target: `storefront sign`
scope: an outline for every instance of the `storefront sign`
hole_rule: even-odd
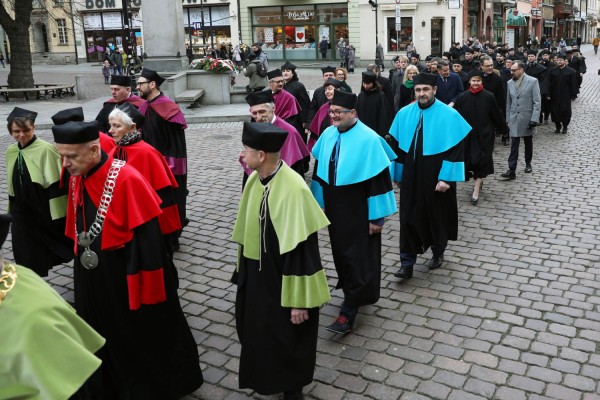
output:
[[[99,13],[91,13],[83,15],[84,29],[89,30],[93,30],[102,29],[102,25],[101,14]]]
[[[314,11],[305,11],[299,12],[293,11],[289,11],[287,14],[287,18],[294,21],[303,21],[314,20]]]
[[[97,9],[101,10],[103,9],[107,9],[122,8],[122,0],[85,0],[85,6],[87,10]],[[126,0],[131,2],[128,3],[130,7],[138,8],[141,7],[142,0]]]
[[[460,9],[460,0],[449,0],[448,3],[448,9]]]
[[[103,20],[104,28],[107,29],[121,29],[122,27],[122,17],[120,12],[106,12],[108,13],[103,13]]]

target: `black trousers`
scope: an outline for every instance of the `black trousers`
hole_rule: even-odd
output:
[[[511,149],[508,161],[509,168],[511,171],[515,171],[517,166],[518,157],[520,142],[521,137],[511,137]],[[522,138],[525,144],[525,159],[526,165],[530,165],[532,160],[533,150],[533,136],[527,136]]]
[[[542,97],[542,109],[540,115],[539,122],[542,123],[544,119],[548,119],[551,112],[551,101],[546,98],[547,97]]]

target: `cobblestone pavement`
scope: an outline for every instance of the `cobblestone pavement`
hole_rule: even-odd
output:
[[[341,291],[334,291],[332,302],[321,310],[317,363],[314,383],[304,388],[307,398],[328,400],[349,399],[496,399],[500,400],[541,399],[585,400],[600,399],[600,288],[600,241],[598,235],[600,198],[598,117],[600,78],[596,73],[600,63],[588,50],[588,69],[580,97],[574,102],[573,119],[568,135],[555,134],[553,125],[541,126],[534,138],[533,174],[523,174],[524,161],[520,161],[515,181],[503,182],[496,179],[506,168],[509,147],[497,146],[495,153],[496,176],[487,179],[477,207],[470,205],[471,183],[459,184],[459,240],[450,244],[443,268],[427,273],[428,254],[419,258],[414,278],[402,285],[392,276],[399,264],[399,233],[398,214],[389,219],[384,227],[383,250],[382,299],[375,305],[361,308],[354,331],[346,336],[336,336],[323,329],[336,317],[341,300]],[[241,124],[235,123],[193,125],[187,130],[190,159],[189,225],[184,232],[181,251],[175,255],[181,281],[181,301],[198,345],[206,383],[187,399],[227,400],[252,398],[273,399],[277,396],[258,396],[249,391],[239,391],[237,378],[239,346],[234,323],[235,286],[228,282],[236,261],[236,246],[229,240],[240,194],[241,171],[237,158],[240,148]],[[66,265],[53,271],[48,280],[68,301],[73,299],[71,269]],[[326,231],[320,237],[322,256],[331,288],[337,282]],[[1,135],[0,147],[3,151],[12,139],[7,135]],[[2,184],[1,205],[6,206],[6,185]],[[41,137],[48,139],[49,131],[43,131]],[[8,259],[11,246],[5,246]]]

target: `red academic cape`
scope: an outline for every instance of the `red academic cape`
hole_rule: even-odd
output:
[[[111,202],[108,209],[102,230],[101,250],[110,250],[120,248],[133,239],[134,229],[151,220],[161,214],[160,199],[145,178],[133,167],[126,165],[121,168],[117,178]],[[78,208],[83,206],[84,189],[97,209],[102,195],[107,174],[113,161],[113,157],[109,156],[107,161],[91,175],[85,178],[79,176],[70,178],[69,187],[69,204],[67,208],[67,216],[65,234],[75,242],[75,254],[77,254],[78,243],[75,236],[76,211],[72,203],[76,202]],[[143,265],[127,272],[127,283],[130,309],[134,310],[139,308],[142,304],[155,304],[165,301],[166,297],[163,274],[163,267],[146,270]],[[93,221],[86,221],[88,231]]]
[[[138,142],[125,146],[116,146],[108,152],[109,156],[126,161],[128,165],[134,167],[147,180],[159,197],[162,189],[170,188],[169,193],[172,194],[172,190],[178,187],[177,183],[174,176],[164,158],[155,148],[143,141]],[[164,235],[172,233],[182,229],[177,203],[173,201],[169,202],[165,198],[161,198],[162,202],[161,205],[162,213],[158,218],[162,234]]]

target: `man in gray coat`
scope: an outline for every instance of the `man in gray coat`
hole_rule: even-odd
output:
[[[532,173],[531,163],[533,152],[533,143],[532,138],[539,120],[539,116],[541,111],[541,97],[539,84],[537,79],[525,74],[523,61],[515,61],[511,67],[511,73],[512,79],[507,82],[507,90],[506,119],[510,131],[511,143],[511,151],[508,160],[509,170],[500,176],[505,180],[512,180],[516,179],[516,171],[520,141],[522,137],[525,144],[525,160],[526,164],[525,173]]]

